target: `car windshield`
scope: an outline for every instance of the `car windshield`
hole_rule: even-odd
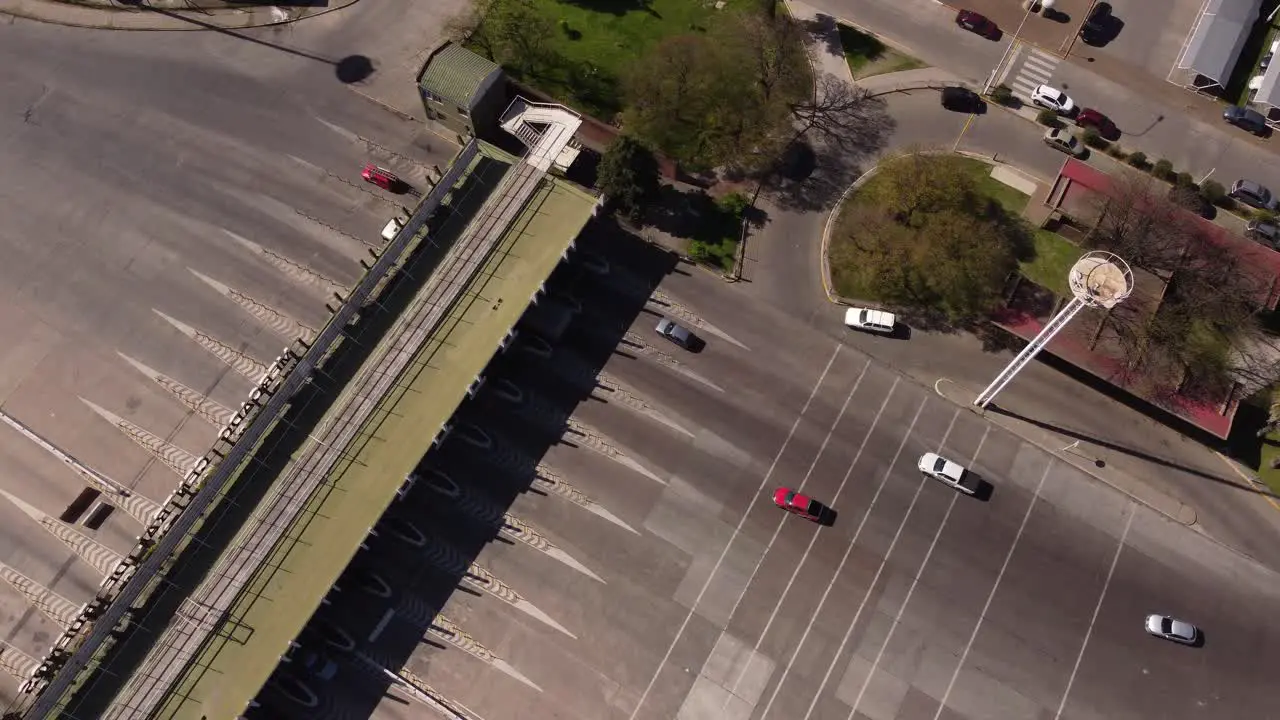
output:
[[[1173,625],[1172,620],[1168,618],[1161,619],[1161,631],[1167,634],[1172,632]]]
[[[796,495],[796,491],[788,491],[784,498],[784,502],[789,505],[792,504],[793,500]]]
[[[934,472],[941,473],[945,467],[947,461],[945,459],[938,457],[934,464]]]
[[[859,321],[863,323],[870,323],[870,310],[864,308],[859,314]]]

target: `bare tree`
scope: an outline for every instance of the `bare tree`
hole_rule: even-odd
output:
[[[1089,238],[1096,246],[1119,255],[1132,265],[1157,272],[1173,270],[1181,261],[1187,244],[1195,233],[1195,221],[1182,209],[1159,194],[1152,178],[1128,172],[1111,177],[1109,192],[1095,194],[1092,202],[1095,224]]]
[[[865,89],[829,75],[823,75],[819,80],[813,97],[794,103],[790,109],[798,125],[797,138],[811,132],[841,151],[864,154],[883,147],[894,126],[892,118],[888,115],[883,100],[869,95]]]

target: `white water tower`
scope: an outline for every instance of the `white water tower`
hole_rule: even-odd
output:
[[[975,406],[985,408],[1012,379],[1025,366],[1086,306],[1110,309],[1129,296],[1133,285],[1132,271],[1124,260],[1110,252],[1094,251],[1083,255],[1070,270],[1068,280],[1074,297],[1050,320],[1032,341],[1009,363],[974,401]]]

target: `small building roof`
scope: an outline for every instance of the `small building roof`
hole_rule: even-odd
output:
[[[1234,69],[1236,62],[1253,26],[1258,21],[1261,0],[1207,0],[1193,29],[1190,38],[1176,64],[1179,69],[1191,70],[1221,85],[1225,84]]]
[[[419,85],[422,90],[461,107],[469,107],[475,94],[485,79],[501,69],[496,63],[453,42],[447,42],[431,54],[419,79]]]

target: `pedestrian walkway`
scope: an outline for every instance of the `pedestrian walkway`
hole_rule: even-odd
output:
[[[1007,84],[1013,91],[1014,95],[1029,102],[1032,91],[1041,84],[1051,84],[1050,80],[1061,58],[1020,42],[1001,73],[999,83]]]
[[[66,26],[102,29],[129,30],[179,30],[240,29],[288,23],[347,7],[358,0],[335,0],[327,4],[314,6],[234,5],[224,2],[193,3],[189,0],[151,0],[128,8],[124,3],[107,0],[78,4],[56,0],[0,0],[0,15]]]
[[[812,52],[813,64],[816,75],[821,74],[829,75],[852,83],[854,79],[848,64],[843,54],[836,19],[804,3],[793,0],[786,0],[787,9],[793,18],[802,23],[810,35],[809,45]]]

